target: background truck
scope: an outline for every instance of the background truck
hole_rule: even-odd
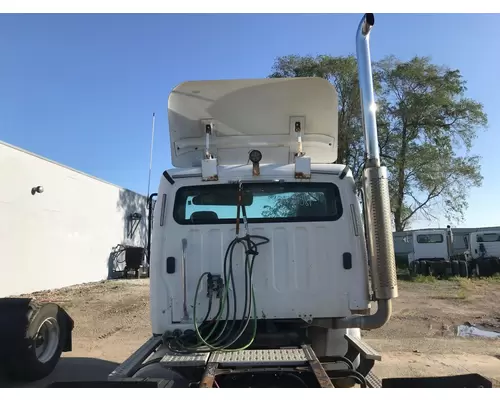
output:
[[[466,254],[455,254],[453,250],[453,233],[451,227],[448,225],[446,229],[421,230],[412,232],[411,236],[404,238],[412,242],[413,251],[408,254],[408,261],[409,271],[411,276],[419,275],[448,276],[454,276],[469,277],[469,267]]]
[[[456,276],[467,277],[491,276],[500,272],[500,230],[483,230],[471,233],[462,237],[467,250],[463,252],[454,252],[454,237],[452,229],[449,225],[446,229],[421,230],[413,232],[404,239],[412,243],[412,251],[408,255],[408,263],[410,275]]]
[[[474,276],[491,276],[496,274],[500,274],[500,230],[485,230],[470,233],[468,239],[468,246],[467,257],[469,269]]]

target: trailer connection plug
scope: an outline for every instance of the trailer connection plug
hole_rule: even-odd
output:
[[[211,298],[210,297],[215,293],[215,294],[217,298],[221,298],[223,291],[224,285],[223,280],[221,275],[208,273],[207,278],[207,297]]]

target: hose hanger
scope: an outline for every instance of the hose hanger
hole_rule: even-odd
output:
[[[240,214],[241,214],[243,218],[243,222],[245,230],[245,235],[248,236],[249,234],[248,223],[246,209],[245,205],[243,203],[243,184],[240,180],[238,184],[237,199],[237,205],[236,228],[236,237],[239,237],[240,227]]]
[[[237,206],[236,225],[236,237],[239,237],[240,214],[240,210],[242,202],[242,184],[240,181],[237,193]]]

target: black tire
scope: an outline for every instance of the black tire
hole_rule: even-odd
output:
[[[477,278],[481,277],[481,264],[479,260],[475,260],[474,263],[474,267],[475,275]]]
[[[418,276],[416,275],[421,275],[422,273],[421,269],[421,265],[420,261],[414,261],[414,265],[415,275]]]
[[[451,266],[451,261],[444,261],[445,271],[446,278],[447,277],[453,276],[452,265]]]
[[[459,261],[457,260],[452,260],[451,263],[452,272],[453,276],[460,276],[460,270]]]
[[[429,276],[430,274],[430,263],[426,261],[420,261],[420,267],[421,275],[425,276]]]
[[[2,324],[2,359],[3,369],[7,378],[18,381],[36,381],[44,378],[52,372],[57,364],[64,349],[67,348],[68,334],[72,327],[72,321],[65,312],[56,304],[51,303],[39,304],[28,300],[24,307],[10,306],[2,300],[0,305],[1,321],[10,321],[9,324]]]
[[[464,277],[467,278],[468,276],[468,269],[466,261],[462,260],[459,260],[458,263],[460,277]]]
[[[409,265],[408,268],[409,277],[412,278],[416,275],[416,267],[415,262],[412,261]]]

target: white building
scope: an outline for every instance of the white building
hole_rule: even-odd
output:
[[[0,141],[0,252],[1,262],[0,297],[10,296],[106,279],[110,269],[110,254],[114,246],[127,242],[145,247],[147,235],[147,201],[146,197],[119,187]],[[129,217],[133,214],[140,214],[140,220],[133,220]]]

